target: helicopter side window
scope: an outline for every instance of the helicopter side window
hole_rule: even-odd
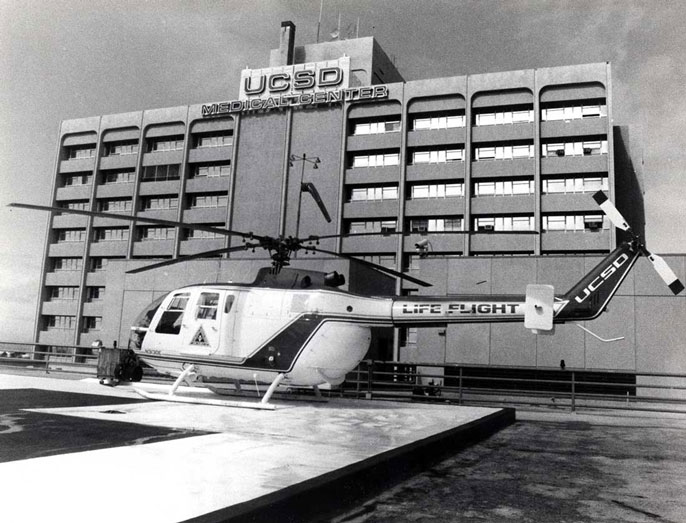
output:
[[[219,293],[201,293],[198,303],[196,318],[199,319],[216,319],[217,310],[219,298]]]
[[[189,299],[189,293],[182,293],[174,296],[164,312],[155,330],[156,333],[173,334],[175,335],[180,333],[183,314]]]

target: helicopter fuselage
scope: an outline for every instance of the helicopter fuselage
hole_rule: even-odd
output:
[[[161,372],[178,375],[191,361],[200,374],[209,378],[215,378],[270,382],[276,374],[284,373],[284,384],[307,386],[329,383],[333,385],[340,384],[364,357],[370,345],[372,327],[393,326],[424,326],[441,323],[458,323],[523,321],[525,296],[393,297],[372,297],[358,295],[334,289],[295,289],[261,288],[233,285],[199,285],[179,289],[166,296],[158,306],[147,327],[134,326],[133,331],[146,332],[138,352],[141,359]]]

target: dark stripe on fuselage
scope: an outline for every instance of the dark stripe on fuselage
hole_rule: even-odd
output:
[[[283,373],[290,372],[309,341],[324,323],[331,322],[339,322],[358,325],[378,325],[385,322],[341,316],[326,316],[314,314],[305,314],[298,317],[265,343],[251,355],[242,361],[230,361],[219,356],[175,356],[170,353],[152,354],[141,351],[136,352],[144,360],[183,363],[191,362],[201,365],[229,368],[235,368]]]

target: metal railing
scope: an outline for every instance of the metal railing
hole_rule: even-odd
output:
[[[501,405],[576,411],[582,409],[606,409],[686,414],[686,374],[615,371],[597,371],[582,369],[547,369],[523,367],[461,365],[394,362],[366,360],[348,376],[342,390],[344,395],[358,398],[445,403],[461,405]],[[612,375],[632,378],[628,381],[612,382]],[[539,373],[546,377],[516,377],[523,372],[528,375]],[[498,370],[498,376],[488,375],[489,371]],[[475,370],[483,370],[479,375]]]
[[[686,374],[619,371],[597,371],[582,369],[559,369],[505,366],[486,366],[365,360],[349,375],[340,389],[331,391],[332,395],[369,399],[404,401],[436,402],[460,405],[511,406],[576,411],[581,409],[594,410],[606,409],[686,414]],[[96,376],[99,353],[92,347],[30,343],[0,343],[0,367],[13,367],[45,373],[56,372]],[[145,376],[152,378],[164,377],[151,369],[144,369]],[[613,381],[611,376],[620,376],[625,381]],[[538,373],[544,377],[530,377]]]

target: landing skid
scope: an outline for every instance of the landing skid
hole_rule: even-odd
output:
[[[290,393],[292,392],[275,392],[273,396],[274,399],[289,401],[300,401],[322,403],[327,403],[328,399],[321,396],[321,393],[316,392],[314,397],[309,395]],[[245,398],[255,397],[256,391],[251,390],[247,390],[243,388],[239,389],[219,386],[207,385],[208,389],[217,395],[230,397]]]
[[[241,401],[233,401],[218,399],[188,396],[177,394],[170,395],[170,394],[150,392],[134,386],[134,390],[145,399],[161,401],[207,405],[238,408],[245,408],[261,410],[276,410],[275,405],[268,403]]]
[[[194,365],[190,365],[182,372],[170,388],[166,394],[147,391],[139,387],[134,387],[135,391],[144,398],[153,400],[197,404],[243,408],[248,408],[262,410],[275,410],[275,406],[269,403],[272,396],[284,377],[282,373],[277,375],[259,402],[255,403],[246,401],[230,401],[203,397],[197,394],[191,395],[194,391],[199,392],[198,388],[192,386],[192,381],[196,380],[198,375]],[[191,387],[178,393],[181,382],[186,382]]]

